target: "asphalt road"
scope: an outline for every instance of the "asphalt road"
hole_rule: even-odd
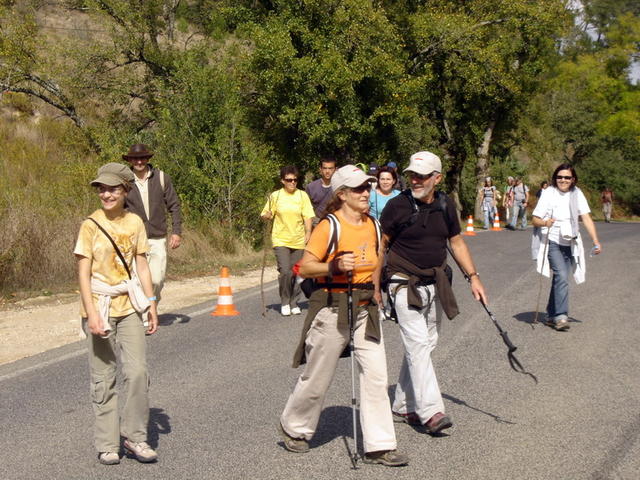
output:
[[[456,425],[445,436],[433,437],[406,425],[395,425],[400,449],[411,457],[410,466],[396,469],[361,464],[360,470],[352,471],[346,445],[352,446],[349,360],[341,360],[309,453],[301,455],[285,452],[276,433],[276,423],[299,372],[289,367],[303,318],[282,318],[273,308],[262,318],[259,288],[234,295],[241,317],[209,317],[213,302],[197,305],[177,315],[163,315],[160,333],[149,338],[151,385],[150,441],[161,457],[156,464],[144,465],[126,457],[118,466],[99,466],[92,444],[93,418],[89,400],[86,350],[81,342],[0,367],[0,479],[346,479],[350,478],[509,479],[640,479],[640,335],[638,290],[640,286],[640,224],[597,224],[604,254],[588,260],[586,284],[571,287],[571,328],[567,333],[532,324],[540,282],[529,256],[530,229],[526,232],[484,232],[467,239],[490,297],[490,307],[518,347],[517,356],[540,382],[510,370],[504,345],[486,313],[472,298],[459,272],[454,275],[454,285],[462,314],[453,321],[444,320],[434,359],[447,410]],[[402,355],[397,326],[387,321],[384,327],[391,384],[395,383]],[[543,280],[540,311],[544,311],[550,282]],[[268,285],[267,303],[277,305],[275,284]]]

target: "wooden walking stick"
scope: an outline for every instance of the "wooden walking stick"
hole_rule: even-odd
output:
[[[262,309],[262,317],[266,319],[267,314],[265,297],[264,292],[264,274],[266,263],[267,250],[271,242],[270,238],[272,233],[273,223],[272,217],[268,219],[266,219],[263,231],[264,246],[263,247],[262,263],[260,279],[260,286]],[[271,216],[273,216],[271,200],[271,195],[268,195],[268,210]]]

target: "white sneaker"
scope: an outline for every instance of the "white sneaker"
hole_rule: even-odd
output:
[[[299,315],[301,314],[301,310],[298,306],[294,306],[296,307],[291,308],[291,314],[294,315]]]
[[[157,460],[157,453],[145,442],[134,443],[127,439],[124,442],[124,447],[126,451],[135,456],[137,460],[143,463],[147,463],[152,462]]]
[[[100,452],[98,458],[99,462],[104,465],[113,465],[118,464],[120,463],[120,459],[118,453],[114,452]]]
[[[284,316],[290,316],[292,312],[291,313],[291,309],[289,305],[281,305],[281,315]]]

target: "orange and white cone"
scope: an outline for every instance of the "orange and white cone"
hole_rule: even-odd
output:
[[[220,281],[218,291],[218,302],[215,310],[211,314],[211,316],[233,316],[241,314],[235,308],[234,303],[233,305],[232,290],[230,284],[230,276],[228,267],[223,266],[220,275]]]
[[[473,217],[473,216],[469,215],[466,230],[463,235],[470,236],[476,236],[476,234],[474,230]]]
[[[501,231],[502,229],[500,226],[499,214],[497,213],[496,212],[494,219],[493,225],[491,229],[493,231]]]

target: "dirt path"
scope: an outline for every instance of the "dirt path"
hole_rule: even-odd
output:
[[[47,297],[37,297],[3,307],[0,311],[0,364],[4,364],[79,340],[84,337],[80,329],[79,308],[79,294],[63,294]],[[178,311],[182,308],[216,298],[218,287],[218,276],[207,276],[199,278],[167,282],[163,290],[163,297],[159,307],[159,313],[164,314]],[[259,286],[261,270],[253,270],[240,275],[231,277],[231,284],[234,294],[244,289]],[[265,283],[277,278],[276,267],[266,267],[264,279]]]

